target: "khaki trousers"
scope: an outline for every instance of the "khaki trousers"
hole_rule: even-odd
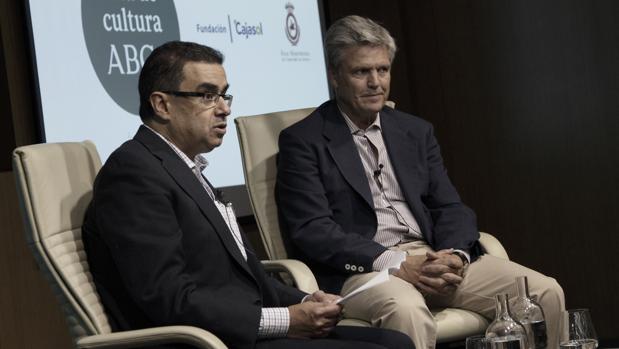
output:
[[[512,298],[516,296],[515,277],[520,276],[527,276],[531,296],[535,295],[545,314],[548,336],[548,348],[558,348],[560,323],[565,307],[563,290],[556,280],[513,262],[488,255],[484,255],[465,268],[462,282],[451,296],[425,297],[411,284],[395,276],[390,276],[390,281],[367,290],[348,301],[344,309],[345,317],[366,320],[376,327],[386,328],[400,331],[410,336],[417,349],[436,348],[436,324],[429,308],[442,307],[449,307],[465,309],[478,313],[491,320],[495,317],[495,294],[506,293]],[[350,276],[344,284],[341,294],[345,295],[375,276],[375,272]],[[410,255],[424,254],[432,249],[424,242],[416,241],[399,245],[393,249],[404,250]]]

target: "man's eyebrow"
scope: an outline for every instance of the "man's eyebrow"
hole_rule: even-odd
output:
[[[206,92],[210,92],[219,93],[220,90],[218,86],[214,84],[206,82],[204,82],[197,86],[198,90],[201,90]],[[225,93],[229,87],[229,84],[226,84],[221,92],[221,93]]]

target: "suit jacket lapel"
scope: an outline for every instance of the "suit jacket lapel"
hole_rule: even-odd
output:
[[[395,119],[395,116],[385,111],[381,111],[381,125],[386,148],[399,185],[415,217],[421,217],[423,210],[419,205],[420,201],[419,199],[420,193],[419,188],[416,184],[420,176],[417,166],[420,162],[418,148],[419,141],[411,131],[402,127]],[[423,224],[423,220],[418,220],[421,230],[425,231]]]
[[[353,139],[352,135],[335,102],[333,102],[328,107],[324,115],[325,120],[323,134],[327,141],[327,147],[337,167],[346,180],[364,199],[372,208],[374,207],[370,189],[364,170],[362,162]]]
[[[158,158],[162,161],[162,165],[171,176],[177,183],[196,203],[202,212],[204,216],[211,224],[223,243],[229,253],[235,261],[255,279],[241,253],[221,214],[195,175],[183,161],[167,144],[151,131],[142,126],[134,138],[142,143]]]

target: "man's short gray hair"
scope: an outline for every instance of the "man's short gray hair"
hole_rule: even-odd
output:
[[[361,46],[365,45],[372,46],[382,46],[387,49],[391,62],[394,59],[396,50],[395,40],[385,28],[370,19],[351,14],[336,21],[331,25],[326,34],[325,43],[329,68],[337,70],[342,62],[342,57],[344,49],[354,46]]]

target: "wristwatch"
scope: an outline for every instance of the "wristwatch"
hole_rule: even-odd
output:
[[[460,251],[453,251],[453,254],[457,255],[462,261],[463,265],[464,266],[465,266],[470,263],[469,262],[465,254]]]

